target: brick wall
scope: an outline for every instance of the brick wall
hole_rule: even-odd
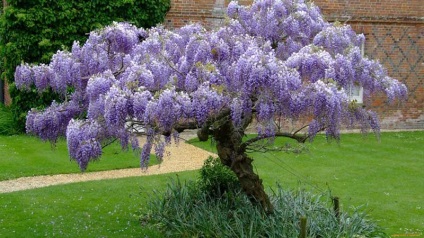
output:
[[[424,129],[424,4],[422,0],[408,0],[404,1],[392,0],[315,0],[314,2],[320,7],[327,20],[332,21],[336,20],[349,23],[354,28],[357,33],[364,33],[367,40],[365,46],[365,54],[371,58],[378,59],[387,68],[389,75],[401,81],[407,85],[409,94],[407,102],[400,104],[388,105],[384,96],[377,95],[365,101],[366,106],[377,112],[380,116],[383,129]]]
[[[424,8],[424,4],[422,0],[316,0],[315,3],[321,8],[324,15],[328,18],[346,19],[347,18],[367,20],[376,19],[385,20],[390,19],[394,19],[415,18],[417,21],[419,17],[423,17]]]
[[[366,35],[367,39],[365,47],[365,51],[368,56],[379,60],[388,70],[389,75],[401,81],[407,85],[408,89],[408,100],[404,103],[400,105],[388,105],[385,98],[386,97],[376,96],[367,101],[367,105],[375,111],[381,116],[381,122],[383,127],[389,129],[424,129],[424,24],[393,24],[359,23],[354,25],[357,32],[362,32]]]
[[[365,54],[371,58],[378,59],[388,69],[389,75],[401,81],[407,85],[409,92],[409,97],[406,103],[400,104],[388,105],[384,96],[377,95],[365,101],[366,106],[376,111],[381,117],[382,129],[424,129],[424,7],[423,0],[315,0],[314,2],[319,6],[328,21],[336,21],[347,22],[359,33],[364,33],[367,38],[365,49]],[[221,23],[225,8],[228,4],[229,0],[171,0],[171,9],[167,16],[165,24],[170,28],[180,27],[190,22],[202,22],[207,26],[214,27]],[[248,0],[238,1],[245,5],[252,3]]]
[[[224,14],[224,11],[229,2],[226,0],[171,0],[171,8],[166,17],[165,24],[168,28],[175,28],[183,26],[191,22],[201,22],[205,25],[212,26],[219,24]]]

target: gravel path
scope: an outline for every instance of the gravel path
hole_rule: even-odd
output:
[[[54,185],[87,181],[118,178],[140,176],[144,176],[199,169],[203,164],[204,160],[211,156],[217,156],[214,154],[206,151],[189,144],[185,143],[182,139],[178,145],[173,144],[167,147],[166,150],[170,155],[164,157],[163,162],[159,165],[150,166],[147,171],[143,171],[139,168],[95,172],[72,174],[63,174],[42,176],[26,177],[10,180],[0,181],[0,193],[5,193],[49,186]],[[192,134],[186,134],[183,138],[189,138],[193,136]],[[140,138],[140,144],[143,144],[144,138]]]

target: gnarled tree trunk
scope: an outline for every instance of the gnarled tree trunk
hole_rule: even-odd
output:
[[[241,148],[243,132],[235,129],[231,121],[232,120],[225,120],[218,128],[214,128],[211,133],[216,141],[216,145],[219,157],[222,163],[230,168],[237,176],[243,190],[247,195],[253,204],[260,204],[263,209],[266,213],[273,213],[273,207],[268,196],[265,192],[262,182],[258,175],[254,172],[252,162],[254,161],[245,153],[245,149]]]

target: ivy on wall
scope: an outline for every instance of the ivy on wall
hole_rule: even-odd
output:
[[[31,108],[44,108],[52,99],[61,100],[49,90],[40,95],[37,91],[28,92],[17,91],[13,84],[15,67],[23,62],[36,63],[48,63],[51,57],[57,50],[70,48],[74,41],[86,42],[88,32],[110,24],[114,21],[127,21],[137,26],[147,28],[155,25],[163,21],[166,14],[170,7],[170,0],[92,0],[88,1],[76,0],[7,0],[8,5],[4,10],[4,14],[0,14],[0,70],[2,78],[7,78],[10,84],[10,91],[13,101],[12,108],[21,131],[23,131],[27,111]]]

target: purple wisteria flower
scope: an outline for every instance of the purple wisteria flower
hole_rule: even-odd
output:
[[[35,86],[40,93],[48,88],[49,88],[50,84],[54,74],[52,68],[46,65],[42,64],[38,66],[35,66],[32,68],[33,72]]]
[[[88,81],[87,87],[86,88],[86,92],[89,97],[90,100],[93,101],[97,99],[101,95],[106,95],[106,94],[114,83],[116,79],[115,78],[113,74],[110,70],[108,70],[101,74],[99,74],[93,75]]]
[[[107,126],[114,128],[115,127],[120,128],[124,127],[129,110],[128,109],[128,97],[124,91],[113,85],[105,96],[105,109],[104,115],[105,121]]]
[[[82,111],[71,102],[62,104],[60,104],[53,102],[51,106],[45,110],[41,111],[34,109],[28,112],[26,124],[26,129],[27,133],[36,135],[42,139],[42,140],[55,142],[59,136],[63,135],[67,127],[69,120],[78,115]]]
[[[67,128],[66,133],[67,142],[70,158],[76,161],[80,167],[81,171],[85,171],[89,162],[97,159],[101,156],[102,150],[101,146],[100,141],[102,134],[102,128],[96,121],[90,120],[83,121],[79,120],[71,120]]]
[[[147,169],[150,159],[150,155],[152,148],[152,143],[149,141],[148,141],[143,145],[140,160],[140,165],[142,169]]]
[[[34,75],[32,71],[31,66],[26,63],[20,65],[16,68],[14,76],[16,85],[18,89],[25,90],[29,90],[31,85],[33,85],[35,80],[34,77]]]
[[[67,90],[68,86],[72,85],[76,87],[81,85],[81,80],[80,63],[76,61],[73,57],[71,53],[62,51],[58,51],[53,57],[50,65],[53,75],[50,80],[50,84],[52,89],[56,92],[65,95]]]
[[[207,125],[211,131],[228,121],[239,131],[244,129],[244,122],[253,119],[259,136],[265,138],[271,138],[287,125],[277,125],[275,121],[295,121],[301,119],[307,120],[308,136],[312,138],[323,130],[329,138],[339,138],[339,131],[343,124],[358,127],[362,130],[379,130],[378,116],[349,101],[346,91],[354,85],[362,87],[365,94],[379,92],[385,94],[390,102],[407,97],[407,87],[391,77],[379,62],[368,58],[360,52],[365,36],[356,34],[348,25],[325,22],[317,6],[310,2],[294,0],[256,0],[249,6],[243,6],[234,1],[229,2],[225,24],[217,29],[207,30],[199,24],[191,24],[172,31],[160,26],[149,29],[138,28],[128,23],[114,23],[102,29],[91,32],[85,43],[75,42],[70,51],[58,51],[48,65],[32,65],[25,63],[17,67],[15,73],[15,85],[22,90],[31,90],[35,88],[40,92],[50,88],[61,95],[63,102],[53,102],[51,106],[43,110],[32,109],[27,115],[27,132],[53,142],[61,135],[66,135],[70,157],[78,162],[81,170],[85,170],[89,162],[101,156],[101,142],[118,139],[124,149],[131,145],[132,149],[139,152],[141,167],[146,168],[153,150],[159,160],[164,157],[165,146],[169,144],[172,136],[177,137],[182,127],[201,128]],[[139,133],[147,135],[147,142],[143,145],[138,144]],[[136,124],[140,130],[133,130]]]

